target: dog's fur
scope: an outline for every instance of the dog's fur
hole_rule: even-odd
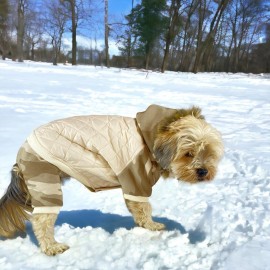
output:
[[[162,175],[165,177],[171,176],[183,181],[193,183],[212,180],[215,176],[217,171],[217,165],[223,154],[223,146],[220,134],[218,131],[205,121],[200,109],[195,106],[190,109],[184,110],[179,110],[172,116],[161,121],[156,131],[154,143],[154,154],[158,163],[162,169]],[[25,230],[25,221],[30,219],[30,213],[32,212],[31,199],[24,180],[17,166],[13,165],[11,182],[6,193],[0,201],[0,235],[6,237],[12,237],[16,231],[21,231]],[[48,255],[55,255],[63,252],[69,248],[68,245],[57,243],[54,237],[54,225],[57,218],[57,214],[34,214],[31,219],[34,232],[40,245],[42,252]],[[146,202],[136,202],[125,199],[127,207],[133,216],[136,224],[147,229],[154,230],[163,230],[165,226],[152,220],[152,209],[150,203]]]

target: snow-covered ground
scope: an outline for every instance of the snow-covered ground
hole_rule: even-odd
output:
[[[201,106],[206,119],[222,132],[225,145],[225,155],[220,165],[217,177],[212,183],[192,185],[180,183],[173,179],[166,181],[160,180],[155,186],[151,200],[154,217],[167,225],[167,231],[153,232],[134,226],[133,221],[125,206],[120,189],[92,194],[74,179],[64,185],[64,206],[57,222],[56,231],[57,240],[67,243],[71,248],[63,254],[53,257],[48,257],[40,252],[32,232],[31,224],[27,224],[27,234],[13,239],[0,239],[0,269],[57,269],[70,270],[83,269],[104,270],[108,269],[127,270],[143,269],[148,270],[167,269],[196,270],[265,270],[270,269],[270,102],[270,75],[210,73],[198,74],[168,72],[164,74],[134,70],[107,69],[99,67],[52,65],[43,63],[0,61],[0,197],[4,194],[10,180],[9,172],[15,160],[17,150],[33,128],[54,119],[83,114],[115,114],[135,116],[136,112],[145,110],[149,104],[154,103],[175,108],[187,107],[193,104]]]

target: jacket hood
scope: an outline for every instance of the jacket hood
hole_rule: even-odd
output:
[[[157,131],[158,126],[160,122],[166,118],[170,117],[176,113],[178,111],[175,109],[167,108],[162,106],[156,105],[150,105],[145,111],[137,113],[136,118],[139,127],[142,133],[144,139],[148,147],[153,154],[153,150],[154,142]]]

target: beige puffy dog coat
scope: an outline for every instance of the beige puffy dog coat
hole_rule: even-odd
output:
[[[122,188],[125,198],[134,201],[146,201],[152,192],[152,187],[160,177],[160,168],[154,158],[152,151],[157,124],[163,119],[173,114],[176,110],[155,105],[151,105],[146,111],[137,114],[136,118],[101,115],[79,116],[53,121],[34,130],[20,150],[17,157],[17,163],[23,175],[30,193],[35,213],[58,213],[62,204],[61,177],[62,172],[76,179],[94,192],[114,188]]]

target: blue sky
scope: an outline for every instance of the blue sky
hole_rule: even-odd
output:
[[[121,13],[121,12],[126,14],[127,13],[131,10],[132,4],[132,0],[108,0],[109,2],[109,12],[112,13]],[[140,0],[134,0],[134,6],[142,1],[140,1]]]
[[[109,13],[112,14],[119,14],[123,13],[124,14],[128,14],[131,9],[132,4],[132,0],[109,0]],[[135,0],[134,2],[136,2]]]

